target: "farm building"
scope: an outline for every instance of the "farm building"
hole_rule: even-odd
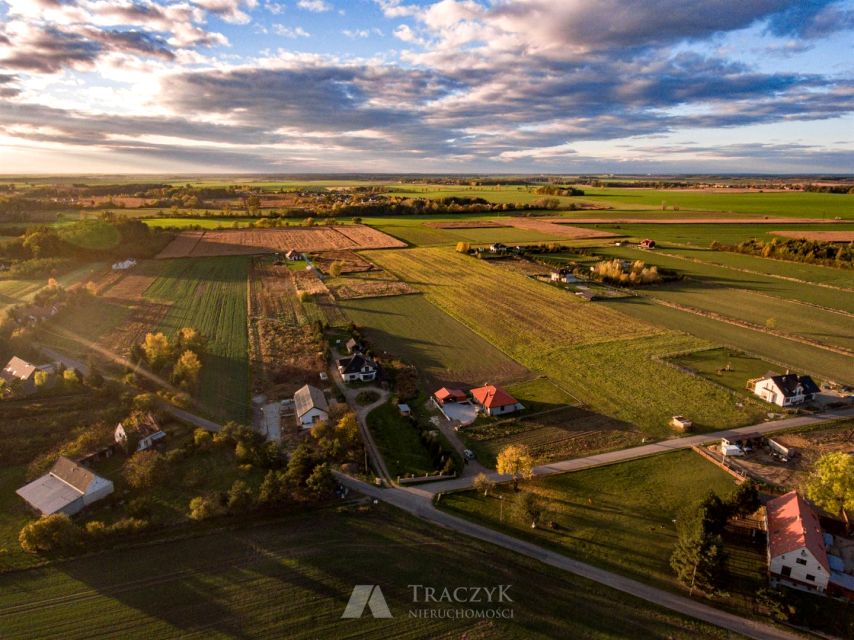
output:
[[[122,445],[128,453],[146,450],[154,446],[156,442],[164,438],[166,434],[161,429],[157,421],[150,412],[132,421],[118,424],[114,433],[114,438],[117,443]]]
[[[375,380],[378,372],[378,365],[371,359],[359,353],[357,353],[349,357],[342,358],[337,360],[337,368],[343,379],[346,382],[362,381],[363,382]]]
[[[21,392],[30,392],[35,390],[35,382],[36,374],[41,371],[49,374],[53,374],[57,371],[53,364],[34,365],[16,356],[11,358],[0,374],[0,377],[8,384],[15,384],[20,385]]]
[[[784,375],[776,375],[770,372],[762,378],[752,381],[754,394],[768,402],[783,407],[801,404],[812,399],[820,390],[810,376],[802,376],[788,372]]]
[[[399,403],[398,406],[399,412],[401,417],[411,417],[411,409],[409,405],[405,403]]]
[[[440,408],[447,403],[455,403],[464,402],[467,400],[467,396],[465,392],[459,389],[455,389],[443,387],[434,393],[432,397],[435,404]]]
[[[353,354],[357,352],[362,352],[362,346],[358,341],[352,338],[347,341],[345,345],[348,353]]]
[[[501,243],[494,243],[489,246],[490,253],[503,253],[507,252],[508,248],[507,246]]]
[[[640,243],[640,247],[647,249],[654,249],[656,245],[655,241],[651,239],[643,239]]]
[[[314,424],[327,421],[329,417],[329,406],[323,392],[319,389],[310,385],[305,385],[295,392],[294,397],[295,413],[298,424],[304,429],[311,428]]]
[[[775,586],[779,584],[809,591],[824,593],[827,589],[831,573],[824,537],[817,516],[810,505],[794,490],[767,503],[766,510],[768,571],[770,582]]]
[[[44,515],[56,513],[75,514],[87,506],[105,497],[113,492],[114,488],[112,481],[101,477],[64,456],[59,458],[48,473],[19,489],[15,492],[24,499],[30,506]]]
[[[491,416],[509,413],[525,409],[524,406],[503,389],[494,385],[485,385],[485,386],[473,389],[471,392],[474,401],[486,415]]]
[[[292,249],[285,254],[286,259],[290,261],[298,261],[302,260],[302,254]]]
[[[576,276],[572,274],[569,270],[565,269],[561,269],[556,271],[551,272],[550,277],[551,282],[557,282],[571,284],[578,282],[578,280]]]

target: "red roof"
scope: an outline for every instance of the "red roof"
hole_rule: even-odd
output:
[[[487,385],[472,390],[471,393],[477,403],[488,409],[517,404],[517,400],[501,388],[493,385]]]
[[[443,403],[449,400],[454,401],[462,401],[466,399],[466,395],[465,392],[459,389],[451,389],[444,387],[434,393],[435,398],[441,403]]]
[[[818,518],[809,504],[794,490],[784,495],[769,501],[766,506],[768,525],[768,535],[770,554],[772,558],[804,548],[808,549],[819,563],[830,573],[830,569],[822,533]]]

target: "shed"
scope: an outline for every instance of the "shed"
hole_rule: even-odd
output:
[[[306,384],[294,393],[294,397],[295,413],[298,424],[304,429],[311,428],[314,424],[327,421],[329,417],[329,405],[323,392],[319,389],[311,385]]]

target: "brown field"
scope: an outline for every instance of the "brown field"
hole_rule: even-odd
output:
[[[496,267],[528,276],[548,275],[552,269],[523,258],[513,257],[514,258],[494,260],[489,262]]]
[[[407,284],[385,271],[376,271],[333,280],[329,283],[329,287],[336,299],[341,300],[399,295],[415,293],[414,289]]]
[[[298,292],[305,292],[311,295],[321,295],[330,293],[323,281],[319,278],[314,270],[304,270],[291,272],[293,277],[296,288]]]
[[[278,229],[246,229],[191,231],[182,232],[156,257],[163,258],[228,256],[233,255],[252,255],[278,252],[283,253],[292,249],[302,252],[316,252],[353,249],[401,248],[406,244],[375,229],[361,225],[351,225],[344,227],[321,226]]]
[[[98,341],[119,355],[126,357],[130,354],[131,348],[144,340],[146,334],[158,328],[172,305],[169,303],[145,301],[140,299],[132,305],[130,315],[125,322],[114,328]]]
[[[797,231],[785,230],[783,231],[770,231],[771,234],[783,237],[816,241],[845,243],[854,242],[854,231]]]
[[[709,217],[659,218],[646,219],[642,218],[604,218],[600,217],[594,218],[540,218],[540,220],[560,225],[595,224],[747,224],[751,225],[760,224],[822,224],[845,223],[845,220],[832,220],[812,218],[783,218],[779,217],[743,218]]]
[[[587,229],[569,226],[562,224],[556,224],[555,221],[538,218],[511,218],[507,221],[514,227],[526,230],[539,232],[564,238],[577,239],[589,239],[600,238],[615,237],[618,235],[611,232]]]
[[[325,274],[328,274],[330,267],[333,262],[340,262],[342,265],[342,273],[351,273],[371,271],[376,268],[373,264],[358,254],[352,251],[329,251],[316,254],[312,259],[313,262],[318,269]]]
[[[423,226],[441,229],[463,229],[486,228],[508,228],[512,225],[501,223],[497,221],[483,220],[471,220],[469,221],[449,221],[425,222]]]

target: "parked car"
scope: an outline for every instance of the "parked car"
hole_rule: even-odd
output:
[[[471,450],[466,448],[463,452],[464,459],[468,461],[473,460],[477,457],[476,456],[475,453]]]

